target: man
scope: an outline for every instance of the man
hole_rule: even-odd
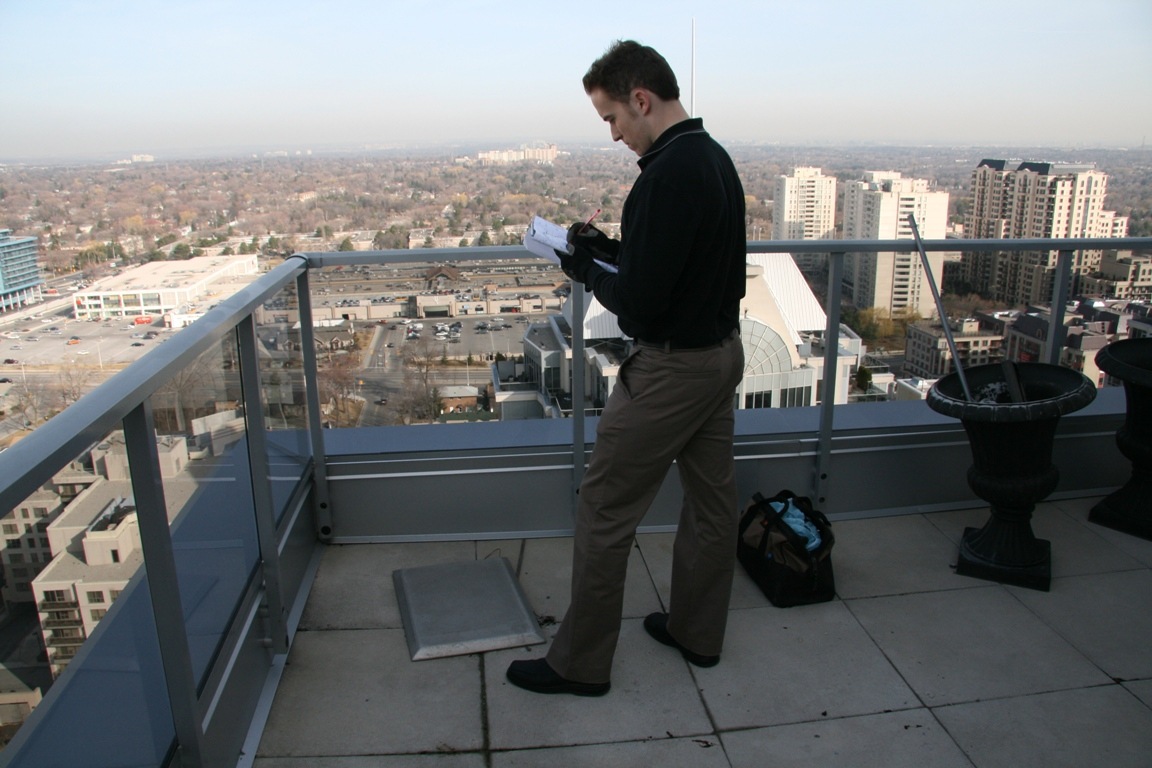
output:
[[[619,242],[588,225],[573,225],[568,234],[574,254],[560,253],[562,268],[618,317],[620,328],[635,340],[599,421],[595,446],[580,491],[575,533],[571,604],[545,659],[513,662],[506,674],[511,683],[531,691],[596,696],[609,691],[611,665],[619,633],[627,562],[638,526],[674,460],[685,492],[675,545],[669,612],[649,615],[643,624],[650,635],[700,667],[719,662],[734,569],[738,507],[733,463],[734,394],[743,372],[743,352],[739,334],[739,303],[745,289],[745,210],[742,186],[729,156],[682,107],[674,73],[659,52],[632,41],[619,41],[593,64],[583,79],[584,89],[613,136],[638,154],[641,172],[624,204]],[[615,263],[618,273],[601,267],[594,259]]]

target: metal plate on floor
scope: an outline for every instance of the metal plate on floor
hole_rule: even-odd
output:
[[[541,643],[546,639],[507,558],[498,558],[400,569],[393,572],[393,579],[410,654],[413,661],[476,653]]]

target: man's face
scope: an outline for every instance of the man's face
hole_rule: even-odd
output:
[[[621,141],[638,155],[643,155],[653,143],[644,113],[643,101],[634,90],[628,103],[612,99],[601,89],[595,89],[589,96],[594,107],[603,120],[608,123],[613,141]]]

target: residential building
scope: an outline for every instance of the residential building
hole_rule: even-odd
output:
[[[41,277],[38,261],[38,240],[34,237],[13,237],[10,229],[0,229],[0,313],[42,301],[43,281]]]
[[[820,168],[810,167],[796,167],[790,175],[776,176],[773,205],[773,240],[809,240],[828,239],[835,236],[836,201],[836,177],[824,176]],[[822,271],[826,264],[826,256],[818,254],[795,254],[794,257],[803,272]]]
[[[909,216],[914,215],[922,239],[945,239],[947,230],[949,196],[947,192],[931,190],[927,180],[903,178],[899,172],[873,172],[865,172],[863,180],[845,182],[844,188],[843,235],[845,240],[876,239],[913,239]],[[915,316],[930,318],[937,314],[928,276],[924,270],[918,252],[882,252],[867,254],[852,254],[846,260],[846,280],[854,305],[859,308],[876,308],[893,317]],[[930,252],[927,256],[933,278],[940,286],[946,255],[939,252]]]
[[[504,165],[523,162],[551,165],[558,155],[557,145],[553,144],[538,143],[533,145],[523,145],[517,150],[500,150],[482,151],[478,153],[478,159],[483,166],[495,165]]]
[[[33,580],[53,558],[47,531],[49,525],[64,507],[64,502],[59,494],[53,490],[41,488],[25,499],[20,506],[7,512],[0,520],[0,530],[2,534],[3,551],[0,565],[3,569],[3,582],[2,594],[4,603],[21,602],[30,602],[34,599],[31,584]]]
[[[1105,346],[1116,339],[1115,335],[1108,333],[1106,322],[1070,326],[1067,330],[1067,335],[1061,353],[1059,364],[1080,372],[1099,387],[1104,386],[1106,375],[1096,364],[1096,354]]]
[[[1067,164],[1044,162],[1021,162],[1013,169],[1006,160],[984,159],[972,173],[972,202],[964,227],[966,237],[987,239],[1124,237],[1127,233],[1127,218],[1104,209],[1108,175],[1087,164]],[[1051,295],[1058,251],[1039,252],[1008,252],[964,253],[957,292],[973,291],[1006,303],[1019,305],[1039,302]],[[1102,251],[1076,251],[1073,258],[1073,291],[1080,291],[1079,278],[1101,270]]]
[[[131,481],[100,478],[79,494],[46,529],[54,556],[31,583],[50,670],[54,678],[59,676],[142,564],[143,556]],[[198,487],[191,479],[169,477],[164,484],[169,523]]]
[[[955,370],[955,363],[942,325],[938,323],[916,323],[907,326],[904,370],[908,375],[925,379],[938,379]],[[966,368],[1000,361],[1003,357],[1003,336],[997,333],[981,329],[979,321],[974,318],[965,318],[957,320],[948,320],[962,368]]]
[[[1080,291],[1086,295],[1137,301],[1152,301],[1152,256],[1124,251],[1107,251],[1103,254],[1098,271],[1080,277]]]

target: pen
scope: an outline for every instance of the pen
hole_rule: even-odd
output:
[[[598,208],[592,215],[584,224],[578,232],[578,234],[583,234],[589,227],[594,219],[600,214],[601,210]]]

